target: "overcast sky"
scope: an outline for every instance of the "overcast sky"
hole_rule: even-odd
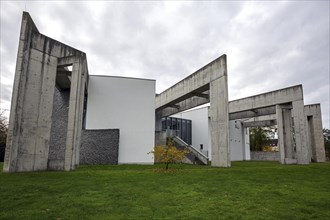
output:
[[[41,33],[87,53],[89,75],[112,75],[157,79],[156,93],[159,93],[223,54],[227,54],[228,65],[229,99],[232,100],[299,84],[303,84],[305,104],[322,103],[323,127],[330,128],[329,111],[329,95],[330,91],[329,66],[330,40],[329,31],[329,1],[251,2],[242,1],[196,2],[114,2],[62,1],[58,2],[0,1],[1,7],[1,109],[9,109],[15,68],[21,18],[23,9],[29,12]]]

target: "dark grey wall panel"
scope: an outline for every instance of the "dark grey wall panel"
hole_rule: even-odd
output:
[[[68,120],[68,112],[69,106],[70,90],[63,90],[61,91],[57,88],[55,88],[53,105],[52,120],[49,153],[48,154],[48,170],[63,170],[64,168],[65,151],[66,145],[67,128]]]
[[[118,164],[118,160],[119,138],[119,129],[101,129],[99,130],[82,130],[81,140],[80,155],[80,164]]]

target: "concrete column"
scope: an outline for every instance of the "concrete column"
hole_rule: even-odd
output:
[[[20,32],[15,74],[12,96],[11,105],[11,110],[9,120],[9,124],[7,136],[7,141],[6,145],[4,162],[3,169],[4,172],[15,172],[16,170],[17,156],[19,148],[18,145],[19,138],[19,134],[21,126],[22,114],[24,102],[24,89],[26,86],[28,63],[29,64],[30,51],[29,51],[31,44],[31,35],[32,31],[38,31],[29,15],[25,13],[23,13],[21,24],[21,28]]]
[[[296,159],[295,144],[294,146],[293,135],[293,127],[292,118],[291,109],[286,108],[282,108],[283,124],[283,134],[284,144],[285,160],[285,164],[293,164],[297,163]]]
[[[231,165],[230,157],[229,136],[229,126],[228,101],[228,97],[227,74],[215,80],[210,83],[210,109],[209,113],[211,125],[211,136],[212,158],[211,165],[219,167],[230,167]]]
[[[84,91],[84,87],[81,82],[83,77],[82,74],[83,69],[82,68],[83,63],[78,56],[73,63],[72,72],[71,85],[69,105],[68,122],[67,137],[66,144],[65,159],[64,166],[64,170],[69,171],[75,169],[76,164],[78,164],[80,160],[76,161],[80,157],[76,155],[79,154],[79,150],[80,138],[82,126],[83,102],[83,98],[82,98]]]
[[[285,164],[285,156],[284,139],[284,130],[283,115],[281,105],[276,105],[276,113],[277,125],[278,141],[278,145],[280,153],[280,160],[281,164]]]
[[[312,153],[312,160],[315,162],[325,162],[326,158],[325,157],[325,153],[324,144],[322,120],[321,108],[320,104],[315,104],[313,105],[309,105],[305,106],[305,113],[307,116],[308,131],[309,141],[309,148]]]
[[[292,111],[294,124],[295,136],[296,147],[297,159],[297,163],[300,164],[309,164],[311,160],[310,151],[309,153],[308,146],[308,141],[307,137],[308,135],[307,131],[306,120],[304,110],[304,105],[303,100],[300,100],[292,102],[292,107],[293,107]]]

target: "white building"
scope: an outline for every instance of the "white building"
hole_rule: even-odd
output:
[[[190,110],[172,115],[172,116],[177,118],[188,119],[192,121],[192,144],[195,148],[199,149],[207,156],[211,155],[210,131],[209,112],[209,106],[199,108]],[[230,149],[231,161],[235,161],[250,160],[249,132],[249,128],[244,128],[239,120],[231,120],[229,124],[230,127],[229,131],[230,145]]]
[[[153,163],[152,155],[148,154],[154,146],[155,118],[155,80],[129,78],[110,76],[100,76],[90,75],[89,78],[86,123],[86,129],[107,129],[116,128],[120,129],[119,148],[118,163]]]

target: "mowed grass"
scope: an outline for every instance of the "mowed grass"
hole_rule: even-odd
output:
[[[83,166],[72,172],[45,172],[0,174],[0,219],[144,219],[326,219],[330,219],[330,163],[314,164],[304,166],[298,165],[281,165],[275,162],[250,162],[233,162],[230,169],[205,166],[189,165],[172,165],[173,172],[162,173],[157,170],[164,165],[126,165],[104,166]]]

